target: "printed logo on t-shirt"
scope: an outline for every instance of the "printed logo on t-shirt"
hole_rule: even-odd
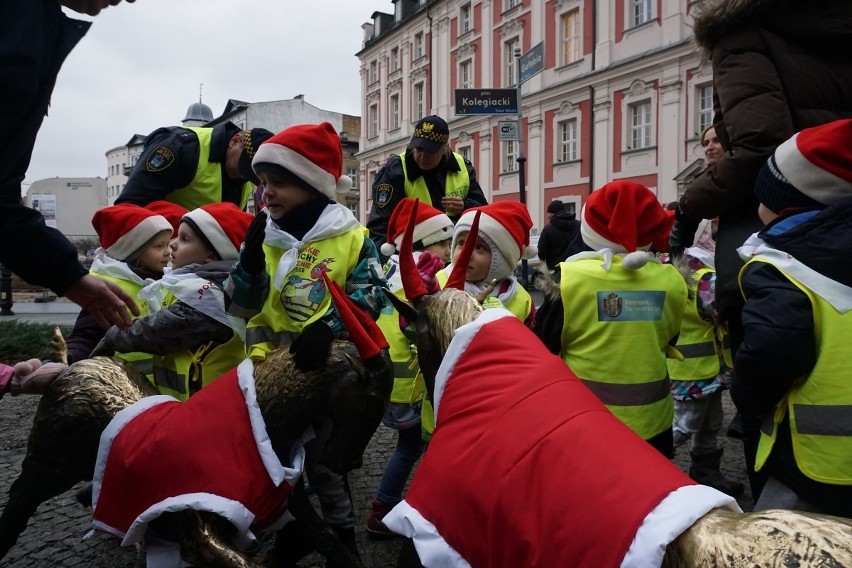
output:
[[[158,172],[163,170],[170,166],[175,161],[175,155],[169,148],[162,146],[158,146],[150,153],[146,161],[146,170],[150,172]]]
[[[320,251],[315,247],[309,245],[300,251],[297,263],[293,270],[289,273],[280,294],[280,300],[285,311],[291,320],[295,322],[304,322],[311,318],[320,308],[327,296],[327,287],[322,276],[323,272],[332,272],[330,265],[335,262],[335,258],[324,258],[317,262]]]
[[[376,189],[375,202],[378,208],[382,208],[386,206],[391,200],[393,193],[393,186],[389,184],[384,183],[379,185]]]
[[[598,291],[597,295],[598,313],[598,321],[607,322],[620,321],[656,321],[661,319],[666,295],[665,291]]]

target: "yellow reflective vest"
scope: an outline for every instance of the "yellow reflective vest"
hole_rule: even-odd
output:
[[[260,361],[278,347],[290,344],[304,327],[321,318],[328,310],[331,304],[331,296],[322,277],[322,272],[327,272],[332,280],[344,287],[348,275],[352,273],[357,265],[367,230],[362,227],[348,231],[335,237],[304,243],[299,250],[294,268],[280,278],[276,278],[277,267],[287,250],[264,242],[263,248],[266,258],[266,271],[271,275],[270,288],[261,311],[248,321],[246,333],[246,345],[248,357]],[[276,280],[282,281],[280,287],[275,284]]]
[[[399,326],[399,312],[389,304],[382,312],[376,322],[383,333],[389,345],[389,353],[393,364],[394,384],[390,399],[391,403],[403,403],[412,405],[423,399],[425,389],[424,380],[420,372],[415,351],[412,344],[405,336]],[[404,291],[400,290],[395,293],[400,298],[404,299]]]
[[[139,291],[148,283],[137,277],[138,281],[106,274],[97,270],[94,266],[90,271],[91,274],[98,277],[111,282],[118,286],[135,300],[140,312],[140,316],[135,316],[131,315],[132,318],[148,316],[148,308],[147,303],[139,299]],[[153,374],[153,362],[152,355],[140,352],[130,352],[128,353],[116,352],[114,356],[130,363],[141,372],[150,380],[152,380]],[[132,274],[129,269],[127,273]]]
[[[698,311],[697,285],[705,275],[715,272],[712,268],[705,267],[694,272],[689,288],[695,298],[687,300],[676,348],[683,357],[682,361],[672,358],[666,360],[671,381],[691,381],[711,379],[717,376],[721,371],[720,359],[727,334],[722,326],[712,324],[703,319]],[[729,349],[725,360],[730,361]]]
[[[153,355],[153,384],[161,394],[170,395],[179,400],[184,401],[200,389],[207,386],[226,372],[238,366],[245,357],[245,325],[241,320],[227,316],[224,306],[224,294],[218,285],[192,274],[188,274],[176,279],[166,277],[163,284],[165,291],[161,306],[164,310],[179,300],[214,319],[231,327],[233,331],[231,339],[224,343],[216,343],[209,341],[193,351],[185,350],[161,356]]]
[[[178,204],[191,211],[206,204],[222,202],[222,164],[218,162],[210,162],[209,157],[213,129],[202,127],[188,127],[197,135],[199,142],[199,157],[195,175],[192,180],[187,186],[173,190],[165,196],[165,200]],[[247,181],[243,186],[239,207],[244,210],[254,189],[253,183]]]
[[[766,262],[774,266],[809,298],[813,309],[817,359],[811,374],[804,380],[796,384],[762,425],[755,466],[758,471],[764,466],[775,442],[779,425],[788,413],[793,452],[798,468],[808,477],[819,482],[836,485],[852,485],[852,385],[849,374],[849,346],[852,335],[852,310],[841,312],[820,295],[790,274],[786,267],[800,263],[779,250],[763,249],[764,255],[753,257],[746,265],[756,262]],[[829,282],[828,287],[835,289],[835,295],[848,296],[848,288],[835,282]],[[745,267],[740,272],[741,283]]]
[[[679,331],[687,295],[687,284],[674,266],[650,262],[638,270],[623,269],[621,256],[615,255],[608,271],[602,265],[602,258],[588,258],[561,263],[561,293],[564,321],[561,339],[563,360],[572,370],[604,403],[614,415],[644,439],[649,439],[672,427],[673,408],[666,362],[667,344]]]
[[[452,151],[452,155],[458,164],[460,171],[456,172],[447,171],[445,182],[445,196],[452,197],[458,197],[464,199],[468,195],[470,184],[469,174],[463,156]],[[432,205],[431,195],[422,175],[412,182],[408,177],[406,168],[405,151],[400,156],[403,173],[405,196],[414,199],[419,198],[421,202]]]

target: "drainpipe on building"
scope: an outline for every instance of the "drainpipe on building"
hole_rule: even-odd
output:
[[[590,108],[590,118],[591,122],[590,129],[590,134],[589,157],[590,163],[589,186],[589,196],[594,191],[595,143],[595,90],[593,86],[589,84]],[[595,0],[591,6],[592,32],[592,44],[591,65],[592,75],[596,70],[596,53],[597,31],[597,1]]]
[[[426,15],[429,22],[429,31],[428,58],[428,77],[430,89],[430,114],[434,114],[435,95],[432,74],[432,57],[433,23],[430,12],[430,6],[427,7]]]

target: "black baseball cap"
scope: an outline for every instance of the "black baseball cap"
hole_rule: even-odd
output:
[[[439,117],[434,115],[430,115],[422,118],[418,121],[415,127],[414,134],[408,146],[408,149],[418,148],[429,153],[436,153],[449,141],[449,129],[446,121]]]

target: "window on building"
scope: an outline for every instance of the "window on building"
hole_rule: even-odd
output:
[[[378,136],[379,129],[378,110],[378,104],[373,104],[369,106],[368,115],[368,138],[374,138]]]
[[[390,52],[390,68],[392,72],[399,69],[399,47],[393,47]]]
[[[400,96],[397,92],[389,97],[388,124],[388,129],[392,131],[398,129],[400,126]]]
[[[651,101],[644,101],[629,105],[631,131],[630,138],[631,144],[630,149],[636,149],[651,147]]]
[[[412,96],[412,120],[418,120],[424,116],[425,101],[424,90],[424,82],[420,82],[413,85]]]
[[[466,3],[461,6],[459,14],[459,35],[462,35],[468,32],[472,29],[472,8],[470,3]]]
[[[463,88],[465,89],[473,87],[472,72],[472,60],[467,60],[459,63],[459,88]]]
[[[560,19],[561,23],[562,61],[563,65],[569,64],[580,59],[580,37],[579,10],[574,10],[561,15]]]
[[[517,64],[515,54],[515,50],[519,45],[519,38],[514,38],[504,43],[504,86],[514,86],[516,83],[516,78]]]
[[[645,23],[651,21],[652,17],[652,0],[630,0],[631,25],[635,27]]]
[[[517,170],[518,166],[517,162],[518,154],[518,141],[506,141],[504,148],[503,172],[513,172]]]
[[[350,167],[346,171],[346,175],[349,176],[352,181],[353,189],[357,189],[359,186],[359,182],[358,169]]]
[[[577,119],[568,119],[558,123],[558,149],[557,162],[566,162],[573,161],[578,159],[577,150]]]
[[[456,152],[462,156],[465,160],[471,161],[472,154],[470,146],[461,146],[457,148]]]
[[[402,0],[397,0],[394,5],[394,21],[397,23],[401,21],[402,17]]]
[[[696,99],[697,101],[697,134],[699,134],[712,124],[713,120],[713,89],[712,84],[698,87]]]
[[[505,0],[505,10],[509,10],[521,4],[521,0]]]
[[[424,37],[423,32],[419,32],[414,35],[414,58],[418,59],[424,56]]]
[[[369,84],[375,84],[378,80],[378,61],[374,60],[369,63]]]

